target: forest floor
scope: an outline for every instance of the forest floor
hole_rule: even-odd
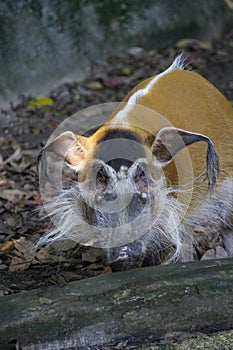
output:
[[[49,219],[43,219],[44,213],[42,208],[38,209],[41,204],[37,166],[37,156],[49,136],[62,121],[76,112],[90,106],[107,102],[118,102],[140,81],[165,69],[169,66],[176,55],[183,51],[190,63],[190,67],[212,82],[229,100],[233,103],[233,73],[232,69],[233,53],[233,32],[226,34],[221,41],[217,41],[210,45],[196,40],[181,40],[171,47],[164,49],[147,51],[141,48],[130,48],[124,55],[117,57],[109,57],[108,61],[98,66],[94,66],[89,78],[81,82],[68,82],[52,90],[48,96],[41,98],[34,96],[20,96],[17,103],[1,111],[0,138],[0,282],[0,296],[53,284],[63,285],[70,281],[81,279],[100,274],[111,273],[111,268],[103,263],[101,251],[82,247],[72,244],[60,243],[32,253],[31,248],[51,224]],[[88,127],[87,121],[83,120],[84,127]]]

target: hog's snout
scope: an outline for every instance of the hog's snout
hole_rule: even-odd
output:
[[[117,247],[110,249],[107,250],[106,254],[107,258],[107,262],[110,264],[113,269],[114,270],[118,270],[134,266],[140,266],[142,262],[144,254],[143,247],[140,243],[135,243],[135,242],[128,245]]]
[[[119,212],[127,208],[131,208],[131,212],[133,210],[140,211],[143,204],[144,206],[148,199],[148,188],[141,191],[136,187],[134,181],[130,178],[121,178],[114,181],[106,188],[103,190],[97,189],[94,196],[94,203],[98,205],[98,210],[101,210],[105,212],[113,212],[112,210],[114,209],[114,213]]]
[[[116,200],[118,196],[116,192],[117,191],[105,191],[102,195],[102,199],[108,202],[110,202]]]

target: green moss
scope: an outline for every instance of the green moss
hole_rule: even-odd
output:
[[[188,339],[181,343],[177,344],[173,344],[159,345],[144,347],[137,348],[136,350],[221,350],[229,350],[233,349],[233,330],[229,331],[216,334],[211,336],[201,335],[193,339]]]

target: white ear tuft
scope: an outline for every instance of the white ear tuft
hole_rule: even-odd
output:
[[[82,136],[76,135],[70,131],[66,131],[60,135],[53,141],[49,144],[44,147],[40,153],[39,158],[39,162],[44,152],[52,152],[56,154],[64,159],[68,166],[75,170],[79,170],[85,158],[87,152],[86,147],[88,140],[88,138]]]

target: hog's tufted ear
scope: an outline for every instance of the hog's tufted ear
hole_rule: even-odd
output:
[[[206,136],[201,134],[195,133],[190,132],[185,130],[172,127],[165,127],[160,129],[156,136],[151,148],[152,153],[154,158],[154,164],[161,167],[168,165],[173,159],[176,154],[183,148],[187,146],[197,142],[202,141],[206,142],[208,146],[207,150],[206,165],[206,176],[208,180],[209,187],[213,187],[216,182],[219,171],[219,161],[218,156],[212,143],[210,139]]]
[[[77,135],[70,131],[66,131],[61,134],[53,141],[44,147],[41,151],[38,158],[39,162],[43,156],[44,152],[53,152],[63,158],[68,166],[77,171],[81,169],[87,153],[89,138]]]

